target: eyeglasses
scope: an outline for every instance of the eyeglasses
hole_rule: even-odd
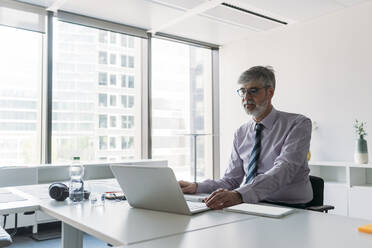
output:
[[[247,93],[250,96],[256,96],[261,89],[265,88],[266,89],[270,87],[266,86],[263,86],[265,87],[253,87],[249,89],[243,88],[238,89],[237,92],[240,97],[245,97]]]

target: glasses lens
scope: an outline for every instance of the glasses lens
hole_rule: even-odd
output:
[[[237,89],[239,90],[237,91],[239,96],[242,97],[246,94],[246,89],[244,88],[239,88],[241,89]]]

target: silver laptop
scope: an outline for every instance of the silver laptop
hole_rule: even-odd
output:
[[[138,166],[110,165],[111,169],[126,197],[129,204],[133,207],[161,211],[190,215],[204,211],[209,210],[205,203],[199,202],[194,202],[186,201],[179,185],[171,168],[167,167],[144,167]]]

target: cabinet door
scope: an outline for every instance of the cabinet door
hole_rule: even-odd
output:
[[[328,213],[346,216],[348,215],[348,187],[346,184],[336,183],[329,183],[325,182],[324,189],[324,205],[331,205],[335,207],[336,208]]]
[[[359,218],[368,219],[372,220],[372,187],[362,186],[354,186],[350,188],[349,205],[349,216]]]

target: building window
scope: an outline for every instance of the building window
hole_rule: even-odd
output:
[[[116,138],[114,137],[110,137],[110,149],[114,150],[115,148],[116,150]]]
[[[134,116],[128,116],[128,128],[130,129],[134,127]]]
[[[128,108],[133,108],[134,106],[134,96],[128,96]]]
[[[134,137],[132,136],[126,137],[128,136],[122,136],[121,139],[121,146],[122,150],[130,149],[134,148]]]
[[[116,54],[110,54],[110,64],[112,65],[116,65]]]
[[[122,95],[121,98],[121,103],[123,108],[127,108],[128,104],[127,106],[127,96],[126,95]]]
[[[99,115],[99,128],[107,128],[107,115]]]
[[[53,103],[52,110],[53,114],[52,127],[52,163],[68,163],[78,150],[82,161],[94,161],[100,157],[120,159],[123,155],[118,142],[115,151],[110,149],[110,138],[115,136],[116,142],[121,141],[121,130],[121,116],[130,114],[135,117],[136,121],[141,122],[141,106],[135,105],[128,109],[129,98],[122,102],[122,96],[127,94],[128,78],[123,79],[122,75],[127,75],[128,68],[128,51],[127,34],[122,39],[122,34],[114,33],[80,25],[55,20],[53,36],[54,50],[53,63],[57,66],[53,66]],[[138,75],[135,83],[142,81],[142,62],[143,53],[140,46],[136,47],[130,51],[135,61],[134,68],[130,70],[132,75]],[[141,142],[143,133],[130,130],[125,130],[128,136],[134,136],[134,142]],[[132,90],[132,102],[141,100],[141,84],[137,84],[136,91]],[[130,153],[125,155],[140,158],[141,154],[141,145],[137,145]],[[142,38],[133,37],[135,44]],[[124,59],[122,68],[122,54]],[[73,52],[74,58],[69,55]],[[34,106],[40,106],[36,102]],[[125,109],[122,104],[127,105]]]
[[[102,150],[107,150],[107,136],[100,136],[99,139],[99,149]]]
[[[121,128],[123,129],[127,129],[128,127],[128,120],[127,116],[121,116]]]
[[[128,76],[128,88],[134,88],[134,76]]]
[[[114,95],[110,95],[110,106],[115,107],[116,105],[116,96]]]
[[[127,67],[127,56],[125,55],[121,55],[121,66],[123,67]]]
[[[107,85],[107,73],[103,72],[99,72],[99,85]]]
[[[107,31],[101,30],[99,32],[99,42],[102,43],[107,43]]]
[[[112,128],[116,128],[116,116],[110,116],[110,127]]]
[[[107,107],[107,94],[101,93],[99,94],[98,105],[101,107]]]
[[[101,51],[99,53],[99,64],[107,64],[107,52]]]
[[[134,37],[129,36],[128,39],[128,47],[130,48],[134,48]]]
[[[110,43],[112,44],[116,44],[116,33],[110,32]]]
[[[132,56],[128,56],[128,64],[129,68],[134,68],[134,57]]]
[[[134,137],[132,136],[129,137],[128,145],[128,149],[132,149],[134,146]]]
[[[110,77],[110,85],[115,86],[116,84],[116,74],[111,74]]]
[[[121,35],[121,46],[126,47],[127,47],[127,35]]]
[[[126,88],[126,84],[128,84],[126,82],[127,76],[125,75],[121,75],[121,86],[122,88]]]

